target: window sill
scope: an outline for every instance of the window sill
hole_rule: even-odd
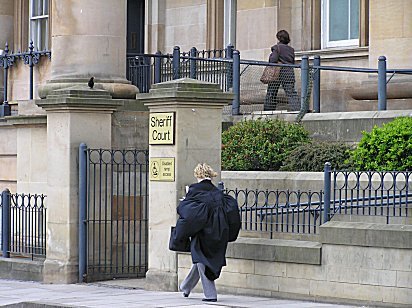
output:
[[[327,59],[340,60],[344,60],[354,58],[364,57],[368,57],[369,53],[369,46],[363,47],[355,47],[344,47],[330,48],[318,50],[314,50],[302,51],[295,52],[297,62],[301,60],[302,56],[307,55],[311,60],[316,55],[320,56],[322,60]]]

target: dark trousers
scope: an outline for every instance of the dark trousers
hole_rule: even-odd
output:
[[[272,110],[276,110],[276,105],[277,107],[278,100],[277,96],[280,85],[282,85],[287,97],[288,101],[289,109],[293,111],[301,109],[300,108],[299,98],[295,89],[295,81],[287,80],[282,74],[279,79],[279,80],[269,83],[268,86],[264,104],[264,111]]]

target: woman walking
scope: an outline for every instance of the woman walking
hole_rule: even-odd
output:
[[[207,163],[202,163],[197,165],[194,171],[194,175],[197,179],[197,183],[190,185],[185,199],[180,202],[177,211],[180,217],[177,222],[175,230],[175,237],[176,241],[185,242],[190,238],[190,250],[193,264],[191,269],[187,276],[180,285],[180,289],[183,293],[184,297],[188,297],[192,290],[196,285],[200,279],[202,284],[204,295],[203,301],[213,302],[217,302],[217,293],[215,285],[215,280],[219,277],[222,267],[226,265],[225,253],[229,239],[229,225],[225,214],[224,205],[224,194],[210,180],[218,175]]]
[[[268,83],[267,92],[264,105],[264,110],[275,110],[278,102],[277,96],[280,85],[282,85],[287,97],[290,110],[299,110],[299,98],[295,89],[295,82],[294,67],[281,67],[279,77],[277,80]],[[280,30],[276,35],[279,42],[271,47],[271,53],[269,57],[269,63],[295,64],[295,56],[294,49],[289,45],[290,39],[288,32],[285,30]]]

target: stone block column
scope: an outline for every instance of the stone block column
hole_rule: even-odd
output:
[[[52,91],[45,100],[36,100],[36,104],[44,109],[47,115],[47,157],[43,158],[47,160],[47,244],[46,248],[47,254],[44,266],[44,281],[54,283],[74,283],[78,281],[78,185],[78,151],[80,143],[84,142],[91,148],[111,148],[111,113],[122,103],[114,101],[107,91],[92,90],[80,88],[71,88]]]
[[[227,104],[233,99],[233,95],[229,93],[222,93],[218,85],[190,79],[181,79],[154,85],[149,94],[138,95],[137,99],[143,101],[148,107],[150,111],[149,120],[149,127],[151,123],[151,118],[157,113],[174,113],[175,121],[174,126],[175,144],[149,144],[149,155],[151,160],[158,158],[174,158],[175,165],[174,172],[174,181],[149,181],[149,259],[149,268],[146,276],[149,287],[156,289],[176,291],[178,287],[177,268],[177,253],[169,250],[168,245],[170,233],[170,227],[175,225],[177,217],[176,210],[179,200],[185,193],[185,186],[195,182],[193,171],[198,162],[208,162],[219,174],[221,167],[221,140],[222,112],[223,106]]]
[[[95,77],[96,88],[107,90],[113,98],[134,98],[138,90],[125,79],[126,75],[126,22],[127,18],[126,0],[90,0],[86,1],[74,0],[51,0],[51,48],[52,52],[51,73],[51,78],[46,85],[39,87],[39,96],[44,99],[52,90],[60,89],[78,84],[86,85],[90,77]]]
[[[384,1],[374,0],[369,0],[369,16],[370,24],[369,28],[370,34],[369,40],[370,42],[369,53],[369,66],[372,68],[377,68],[377,60],[379,56],[386,56],[389,68],[410,68],[412,64],[411,56],[412,50],[412,1],[406,0],[388,0]]]
[[[412,65],[412,60],[410,56],[412,52],[412,1],[406,0],[389,0],[385,1],[373,0],[369,0],[369,67],[375,69],[378,67],[378,59],[381,55],[386,57],[388,69],[409,69]],[[388,110],[407,110],[412,108],[412,76],[405,74],[387,74],[387,79],[391,78],[387,85]],[[358,100],[377,100],[377,74],[372,74],[369,79],[363,82],[361,86],[353,90],[352,97]],[[365,102],[361,102],[362,106],[365,106]]]

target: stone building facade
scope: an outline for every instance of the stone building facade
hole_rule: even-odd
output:
[[[331,65],[370,68],[377,68],[377,58],[382,55],[386,56],[388,68],[407,68],[412,66],[410,55],[412,51],[412,3],[407,0],[346,0],[342,1],[328,0],[160,0],[85,1],[35,0],[0,0],[0,49],[8,41],[10,50],[27,50],[28,42],[32,39],[36,48],[52,50],[52,62],[44,61],[35,70],[36,94],[42,96],[50,89],[69,82],[93,75],[117,97],[133,97],[133,89],[127,87],[125,55],[141,52],[154,53],[159,50],[164,53],[171,53],[175,45],[180,46],[182,50],[188,50],[194,46],[199,49],[221,49],[232,43],[244,59],[266,60],[270,51],[270,46],[276,43],[275,34],[279,29],[289,30],[298,61],[301,55],[320,55],[324,65]],[[348,101],[375,99],[375,75],[324,72],[322,78],[323,99],[331,105],[337,96],[336,91]],[[16,64],[9,76],[9,101],[27,99],[28,87],[27,66]],[[388,85],[388,98],[395,99],[412,97],[407,88],[411,77],[395,75]],[[351,106],[331,106],[324,111],[339,111],[356,110],[360,103]],[[395,110],[398,106],[396,100],[387,107]],[[39,90],[39,85],[46,83],[50,85]]]
[[[232,43],[240,52],[242,59],[266,60],[270,51],[270,46],[276,43],[275,34],[280,28],[289,31],[298,62],[302,55],[321,55],[322,65],[368,68],[377,68],[378,56],[386,55],[388,68],[412,68],[412,2],[408,0],[323,0],[104,0],[0,0],[0,50],[7,42],[11,51],[27,50],[30,39],[36,48],[51,50],[52,58],[42,57],[34,69],[34,96],[44,98],[52,90],[77,85],[86,85],[89,78],[94,75],[97,88],[106,90],[116,99],[134,99],[138,89],[126,80],[126,56],[138,53],[171,53],[174,45],[180,46],[182,51],[187,51],[194,46],[198,49],[221,49]],[[377,110],[377,74],[334,72],[322,71],[321,82],[321,112],[340,111]],[[8,141],[0,157],[0,164],[6,166],[0,173],[2,187],[14,188],[19,168],[16,164],[16,153],[18,148],[25,149],[28,143],[40,157],[44,154],[44,148],[30,141],[30,133],[23,142],[17,143],[16,125],[8,121],[0,132]],[[27,109],[29,94],[29,67],[19,60],[9,69],[8,100],[14,110],[19,109],[19,115],[42,113],[39,109]],[[412,109],[412,76],[394,74],[388,84],[388,109]],[[0,78],[0,102],[3,98],[3,69]],[[33,176],[39,177],[38,172],[33,170]],[[45,120],[37,120],[45,127]]]

